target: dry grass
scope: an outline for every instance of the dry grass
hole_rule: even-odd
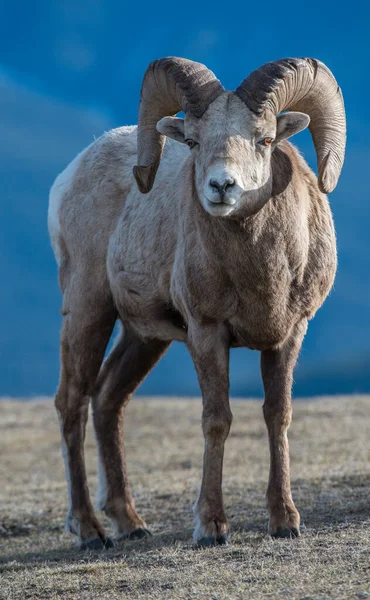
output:
[[[197,551],[192,548],[192,509],[201,475],[202,443],[200,424],[200,401],[135,399],[129,407],[126,429],[128,464],[137,505],[155,535],[150,541],[123,542],[115,549],[96,554],[79,552],[72,537],[63,532],[66,492],[57,421],[51,401],[0,403],[1,418],[0,425],[0,598],[5,599],[148,599],[230,599],[287,598],[291,600],[370,598],[370,523],[369,514],[370,480],[369,457],[370,403],[367,397],[348,397],[295,403],[294,418],[290,432],[293,494],[306,527],[299,540],[271,540],[266,534],[267,519],[264,496],[268,474],[268,446],[260,402],[233,402],[234,423],[227,445],[224,473],[224,494],[232,532],[231,546]],[[92,493],[96,491],[96,462],[94,438],[89,428],[87,443],[88,474]]]

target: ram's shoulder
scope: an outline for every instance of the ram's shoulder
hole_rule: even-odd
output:
[[[283,141],[278,146],[273,154],[273,164],[274,186],[278,191],[274,193],[280,193],[288,188],[289,185],[297,194],[305,188],[308,192],[310,196],[324,196],[320,190],[319,191],[317,176],[310,167],[297,147],[288,141]]]

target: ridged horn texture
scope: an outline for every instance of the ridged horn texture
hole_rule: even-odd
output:
[[[311,120],[309,127],[316,150],[318,166],[318,181],[320,190],[325,193],[331,192],[336,186],[343,165],[346,140],[346,123],[343,97],[340,89],[331,71],[320,61],[310,58],[288,58],[267,63],[250,74],[237,89],[236,93],[249,109],[257,114],[261,114],[267,110],[273,111],[276,115],[285,110],[299,111],[308,114]]]
[[[210,103],[216,99],[224,90],[222,85],[212,72],[202,64],[181,58],[173,57],[167,57],[152,62],[147,69],[143,79],[139,109],[138,132],[138,148],[137,152],[138,166],[134,167],[133,171],[139,190],[143,193],[147,193],[151,190],[159,164],[165,141],[165,137],[155,130],[157,122],[164,117],[174,115],[181,111],[199,118],[203,115]]]

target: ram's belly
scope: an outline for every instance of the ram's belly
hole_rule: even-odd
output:
[[[165,341],[186,341],[186,326],[181,316],[173,307],[166,291],[166,286],[159,278],[155,280],[151,273],[127,271],[122,270],[111,278],[111,287],[116,305],[121,319],[124,323],[129,324],[130,328],[143,340],[156,338]]]

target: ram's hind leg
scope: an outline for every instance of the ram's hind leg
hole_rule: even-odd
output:
[[[269,437],[270,453],[270,472],[267,493],[267,500],[270,518],[269,523],[269,533],[274,537],[294,537],[299,535],[300,516],[293,502],[290,485],[290,472],[289,449],[287,433],[292,417],[291,395],[293,372],[307,326],[306,320],[296,326],[291,336],[281,349],[264,351],[261,354],[261,368],[265,393],[265,399],[263,409]]]
[[[94,423],[98,445],[99,459],[99,490],[98,507],[103,510],[112,521],[116,531],[116,538],[138,538],[149,535],[145,522],[137,514],[127,475],[125,457],[123,435],[125,408],[135,390],[168,347],[170,343],[157,340],[152,340],[144,343],[128,329],[123,333],[119,342],[113,350],[103,366],[97,382],[97,390],[93,400]]]
[[[102,548],[112,543],[107,539],[103,529],[96,517],[90,500],[85,467],[84,450],[85,428],[88,415],[89,398],[92,394],[98,373],[104,357],[104,353],[116,320],[116,312],[111,299],[92,297],[91,290],[84,290],[85,293],[74,294],[66,287],[64,299],[64,314],[61,338],[61,374],[59,387],[56,395],[55,404],[59,418],[62,438],[62,446],[68,484],[69,506],[66,521],[66,529],[78,536],[82,547],[91,548]]]

